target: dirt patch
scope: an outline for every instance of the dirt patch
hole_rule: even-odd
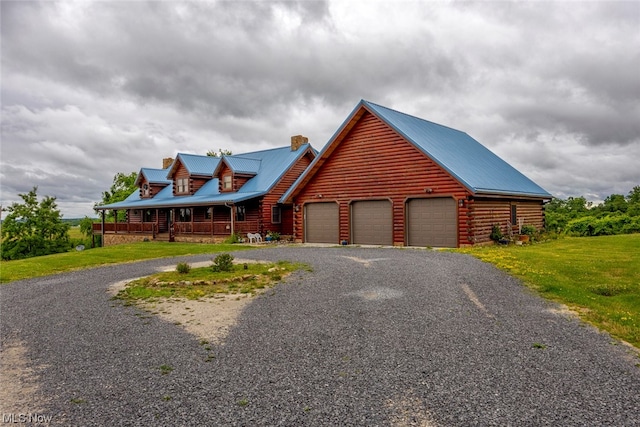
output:
[[[206,341],[219,344],[223,342],[232,326],[236,324],[238,317],[244,308],[253,300],[253,296],[248,294],[230,294],[197,300],[171,299],[139,304],[141,308],[166,320],[182,327],[187,331]]]
[[[177,299],[176,298],[137,303],[138,307],[167,321],[183,327],[186,331],[193,334],[203,340],[219,344],[223,343],[231,327],[235,325],[242,310],[254,299],[255,295],[249,294],[220,294],[213,297],[201,298],[197,300]],[[115,295],[125,287],[127,283],[137,279],[128,279],[130,280],[114,283],[107,289],[110,294]],[[242,259],[235,259],[233,264],[258,263],[268,263],[265,261]],[[194,268],[212,265],[210,261],[190,264]],[[161,267],[159,271],[168,271],[175,270],[176,265]]]
[[[9,340],[4,342],[0,354],[0,376],[2,385],[0,388],[0,413],[5,414],[28,414],[41,413],[46,403],[41,397],[37,396],[37,392],[39,388],[38,381],[38,374],[34,368],[30,367],[26,356],[27,350],[25,343],[17,340]]]

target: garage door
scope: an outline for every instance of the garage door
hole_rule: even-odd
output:
[[[457,247],[457,216],[456,203],[453,198],[430,198],[426,199],[413,199],[408,202],[408,246],[414,246],[447,247]]]
[[[339,244],[339,236],[338,203],[312,203],[305,205],[305,242],[314,243],[328,243]]]
[[[362,201],[354,202],[351,206],[352,230],[352,239],[354,244],[389,245],[393,245],[393,228],[392,205],[390,201],[386,200],[380,200],[378,201]]]

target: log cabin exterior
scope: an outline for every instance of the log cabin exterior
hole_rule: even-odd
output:
[[[194,242],[219,242],[234,234],[259,233],[263,235],[268,231],[276,232],[284,236],[293,234],[293,206],[279,203],[280,198],[310,164],[317,153],[302,135],[291,137],[291,146],[240,154],[217,157],[178,153],[175,159],[163,159],[163,169],[141,168],[135,183],[138,188],[128,198],[121,202],[96,207],[103,217],[102,224],[94,224],[94,234],[101,234],[103,246],[147,239]],[[126,222],[117,222],[118,215],[114,215],[114,222],[105,222],[106,210],[126,211]]]
[[[488,243],[493,225],[498,224],[505,235],[516,231],[524,224],[540,229],[544,227],[543,206],[552,196],[547,192],[465,133],[362,100],[336,132],[306,171],[279,201],[294,204],[293,233],[296,242],[304,242],[414,246],[451,247]]]

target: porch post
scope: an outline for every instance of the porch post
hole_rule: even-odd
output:
[[[101,247],[104,247],[105,227],[105,216],[106,210],[102,209],[104,210],[101,210]]]
[[[114,216],[114,233],[117,234],[117,218],[118,210],[116,209],[113,210]]]
[[[211,235],[213,238],[214,234],[214,213],[215,211],[214,206],[212,206],[210,207],[211,211]]]

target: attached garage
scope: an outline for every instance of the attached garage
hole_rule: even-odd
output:
[[[448,197],[436,198],[414,199],[407,201],[407,219],[408,223],[407,238],[409,246],[452,247],[457,247],[457,212],[455,199]]]
[[[305,217],[304,216],[305,241],[309,243],[328,243],[339,244],[339,211],[337,203],[329,202],[323,202],[321,203],[310,203],[306,204],[304,209]]]
[[[375,200],[373,201],[358,201],[351,204],[352,244],[381,245],[393,245],[393,216],[392,205],[389,200]]]

